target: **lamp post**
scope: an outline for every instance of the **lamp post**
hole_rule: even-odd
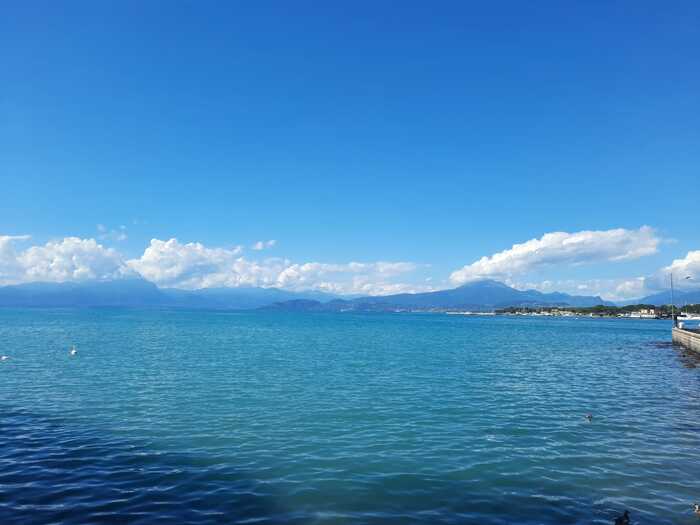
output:
[[[687,297],[686,300],[684,302],[686,309],[686,317],[688,314],[688,306]],[[689,275],[685,277],[684,280],[692,280],[692,276]]]
[[[670,274],[671,296],[671,298],[672,318],[674,327],[677,327],[677,322],[675,314],[674,294],[673,279],[673,274],[671,271]]]

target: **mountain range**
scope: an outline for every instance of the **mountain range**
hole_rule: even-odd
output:
[[[254,309],[277,302],[300,299],[327,301],[338,296],[313,291],[298,293],[272,288],[239,287],[235,288],[214,288],[191,291],[187,290],[160,288],[150,282],[140,279],[124,279],[111,281],[98,281],[75,283],[30,283],[0,287],[0,307],[99,307],[104,306],[127,307],[166,307],[228,309]]]
[[[518,290],[494,280],[480,280],[452,289],[431,292],[411,294],[407,293],[385,296],[363,297],[346,300],[338,299],[324,302],[300,299],[273,304],[266,308],[275,310],[314,311],[384,311],[407,310],[455,309],[483,311],[512,306],[540,307],[545,306],[574,306],[581,307],[613,304],[597,296],[575,296],[562,293],[545,293],[534,290]]]
[[[545,293],[534,290],[518,290],[494,280],[475,281],[453,289],[414,294],[406,293],[385,296],[345,297],[314,291],[294,292],[273,288],[242,287],[236,288],[214,288],[191,291],[156,287],[153,283],[140,279],[73,283],[30,283],[0,287],[0,307],[93,307],[106,306],[129,307],[165,307],[221,309],[250,309],[263,308],[275,310],[314,311],[374,311],[456,309],[483,311],[512,306],[565,306],[582,307],[614,304],[597,296],[581,296],[555,292]],[[670,292],[662,292],[622,304],[670,304]],[[674,298],[677,305],[700,302],[700,290],[687,292],[676,291]]]
[[[620,303],[621,305],[636,304],[662,305],[667,304],[671,304],[672,300],[670,290],[660,292],[637,299],[625,301]],[[700,304],[700,289],[686,291],[676,290],[673,295],[673,302],[678,306],[682,306],[686,304]]]

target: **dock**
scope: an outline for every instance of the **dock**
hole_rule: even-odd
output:
[[[696,352],[700,355],[700,330],[696,329],[692,329],[673,327],[672,332],[672,338],[673,342],[680,345],[689,350]]]

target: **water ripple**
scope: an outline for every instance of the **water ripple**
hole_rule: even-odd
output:
[[[302,523],[306,524],[377,523],[513,524],[606,523],[627,508],[637,524],[697,523],[689,505],[700,498],[700,387],[697,359],[668,343],[668,323],[652,321],[485,319],[430,315],[297,315],[248,313],[226,316],[203,312],[111,310],[45,311],[0,310],[0,341],[16,352],[0,369],[0,524],[174,523]],[[75,343],[82,349],[77,359],[68,358],[65,349]]]

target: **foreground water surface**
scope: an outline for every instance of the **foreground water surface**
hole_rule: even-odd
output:
[[[608,523],[626,508],[637,524],[698,524],[690,505],[700,498],[700,362],[670,344],[670,324],[664,321],[587,319],[477,318],[431,314],[314,314],[91,309],[82,310],[0,310],[0,353],[11,357],[0,363],[0,524],[65,523],[292,523],[296,524],[423,523],[527,524]],[[68,348],[78,346],[78,356],[69,357]]]

